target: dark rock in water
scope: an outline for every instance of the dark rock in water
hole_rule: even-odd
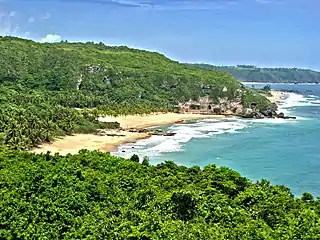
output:
[[[251,119],[256,117],[257,113],[255,112],[252,112],[242,115],[243,118],[250,118]]]
[[[266,117],[261,113],[259,112],[256,112],[254,116],[255,119],[262,119]]]
[[[123,154],[125,151],[126,150],[122,150]]]
[[[162,136],[172,136],[176,135],[176,133],[166,133]]]
[[[176,135],[176,133],[170,132],[166,133],[162,131],[156,131],[152,133],[152,135],[163,136],[172,136]]]
[[[184,123],[184,120],[178,120],[180,121],[176,121],[175,124],[176,124]]]
[[[122,137],[126,135],[121,134],[114,134],[108,133],[104,135],[106,136],[117,137]]]
[[[267,111],[263,111],[260,113],[266,117],[270,118],[274,118],[276,116],[276,112],[275,111],[265,110]]]
[[[147,129],[138,129],[137,132],[140,133],[146,133],[150,131]]]
[[[240,116],[243,118],[256,119],[270,118],[274,118],[291,119],[296,119],[296,117],[293,117],[285,116],[284,113],[280,112],[282,113],[277,114],[276,109],[277,111],[277,106],[275,107],[271,107],[265,110],[260,112],[258,111],[248,111],[244,114]]]

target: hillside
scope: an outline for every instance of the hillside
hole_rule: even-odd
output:
[[[124,47],[108,47],[103,44],[85,43],[69,43],[65,42],[50,44],[43,44],[28,40],[11,37],[1,37],[0,42],[0,50],[1,54],[0,63],[0,147],[7,147],[15,149],[25,149],[66,134],[95,132],[97,128],[118,126],[97,122],[99,115],[118,115],[139,114],[155,112],[175,111],[175,107],[178,103],[208,95],[214,102],[225,97],[229,102],[239,98],[243,107],[250,107],[253,101],[259,110],[264,110],[270,106],[270,102],[264,97],[252,90],[247,89],[230,75],[226,73],[196,68],[191,68],[167,58],[161,54]]]
[[[84,43],[66,43],[42,44],[26,40],[11,38],[2,38],[0,42],[0,50],[2,54],[0,65],[1,69],[0,76],[2,82],[20,83],[22,86],[34,89],[44,89],[54,91],[74,91],[79,90],[102,96],[118,103],[123,102],[141,102],[164,103],[182,101],[208,94],[213,97],[223,95],[222,88],[227,87],[226,95],[232,97],[237,89],[240,88],[240,84],[227,74],[219,72],[212,72],[204,70],[186,68],[184,65],[173,61],[160,54],[140,50],[130,49],[126,47],[109,47],[102,44]],[[209,89],[203,87],[210,84]]]
[[[0,239],[212,239],[320,239],[320,202],[307,192],[297,199],[286,186],[273,186],[265,180],[254,183],[228,168],[209,165],[203,168],[179,166],[170,161],[154,166],[149,165],[148,159],[140,159],[135,155],[128,159],[113,157],[109,153],[81,150],[78,154],[65,156],[45,154],[38,155],[24,151],[44,142],[49,142],[60,136],[93,132],[100,128],[118,128],[119,124],[113,122],[105,123],[97,121],[100,115],[116,115],[142,114],[160,111],[176,111],[175,104],[208,95],[214,102],[222,98],[231,101],[240,99],[245,109],[254,104],[260,112],[273,106],[267,99],[254,90],[248,89],[227,73],[187,66],[173,61],[160,54],[123,47],[108,47],[102,44],[84,43],[69,43],[41,44],[29,40],[8,37],[0,39],[0,189]]]
[[[320,72],[315,71],[308,69],[286,68],[260,68],[253,66],[242,65],[236,66],[216,66],[205,64],[187,64],[193,67],[199,67],[205,69],[210,69],[218,71],[225,72],[230,74],[237,79],[241,81],[256,82],[263,82],[286,83],[320,83]]]
[[[283,186],[273,186],[265,180],[254,183],[227,168],[210,165],[203,168],[178,166],[172,162],[167,162],[154,166],[149,166],[147,158],[140,164],[138,158],[134,156],[128,160],[111,156],[105,153],[83,151],[77,155],[62,156],[38,155],[22,152],[1,152],[0,157],[0,239],[172,239],[241,239],[245,240],[268,239],[320,239],[320,202],[307,192],[299,199],[295,199],[289,189]]]

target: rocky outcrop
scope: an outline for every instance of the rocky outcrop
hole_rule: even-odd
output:
[[[161,130],[157,130],[145,129],[141,128],[143,129],[135,128],[129,128],[131,129],[127,129],[127,131],[132,132],[143,133],[147,133],[151,135],[164,136],[173,136],[177,133],[169,132],[165,132]]]
[[[286,116],[282,113],[278,113],[278,108],[275,103],[271,103],[266,109],[260,110],[259,107],[262,103],[255,102],[251,102],[250,108],[245,108],[241,97],[242,91],[240,88],[236,93],[241,96],[235,98],[231,100],[227,97],[221,97],[214,100],[207,97],[202,97],[197,100],[198,101],[190,100],[187,102],[179,104],[180,110],[181,113],[192,112],[190,113],[211,114],[231,116],[239,116],[245,118],[252,118],[256,119],[269,118],[273,118],[294,119],[294,117],[290,117]]]
[[[245,109],[244,114],[241,115],[241,117],[246,118],[260,119],[267,118],[273,118],[292,119],[296,119],[296,117],[285,116],[285,114],[281,112],[279,113],[277,113],[277,105],[275,104],[271,104],[270,107],[265,110],[261,111],[254,110],[249,108]]]

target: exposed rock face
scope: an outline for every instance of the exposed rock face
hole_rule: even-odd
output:
[[[80,86],[83,81],[83,76],[81,73],[80,77],[77,82],[76,89],[79,90],[80,88]]]
[[[246,108],[244,112],[244,115],[248,115],[252,113],[254,111],[250,108]]]
[[[291,119],[296,119],[296,117],[285,116],[283,112],[278,113],[276,112],[277,108],[276,108],[273,106],[263,111],[255,111],[249,108],[245,110],[243,115],[241,115],[241,117],[246,118],[260,119],[265,118],[274,118]]]
[[[271,104],[268,108],[262,111],[257,109],[257,103],[252,103],[250,108],[246,108],[243,106],[241,98],[236,98],[232,100],[228,99],[228,97],[219,98],[214,101],[207,97],[202,97],[197,100],[199,101],[190,100],[187,102],[179,104],[180,112],[184,113],[188,112],[206,114],[228,115],[239,116],[246,118],[262,119],[263,118],[284,118],[286,119],[294,117],[287,117],[282,113],[277,114],[277,106],[275,103]]]

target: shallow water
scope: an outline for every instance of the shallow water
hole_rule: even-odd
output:
[[[145,139],[133,144],[127,144],[120,147],[116,155],[128,157],[135,153],[141,157],[148,156],[153,165],[168,160],[172,160],[179,164],[188,166],[214,164],[221,166],[227,166],[239,172],[243,175],[253,180],[264,178],[269,180],[274,184],[288,185],[296,195],[300,195],[304,192],[310,192],[320,197],[320,147],[318,143],[320,135],[320,91],[320,85],[311,85],[301,84],[297,85],[275,84],[271,88],[276,89],[298,90],[301,94],[290,93],[280,106],[280,110],[290,115],[297,116],[297,120],[270,119],[256,120],[248,120],[233,118],[218,120],[201,120],[188,124],[179,124],[171,125],[161,128],[178,133],[172,137],[154,136],[149,139]],[[122,154],[122,150],[127,151]]]

